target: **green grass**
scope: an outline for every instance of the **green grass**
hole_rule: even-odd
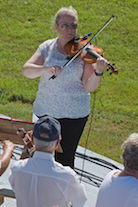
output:
[[[79,144],[85,147],[88,136],[87,148],[101,154],[121,162],[120,156],[121,152],[120,146],[127,136],[134,132],[138,132],[137,121],[138,123],[138,86],[137,82],[138,78],[138,40],[137,36],[138,32],[138,23],[137,0],[124,0],[118,1],[114,0],[110,1],[96,0],[91,1],[77,0],[64,1],[62,0],[45,1],[39,0],[6,0],[4,1],[0,0],[0,29],[1,27],[0,49],[0,113],[19,119],[31,121],[32,117],[33,102],[38,88],[39,78],[33,80],[27,78],[22,75],[22,67],[24,64],[36,50],[39,44],[49,38],[52,38],[58,35],[54,28],[54,15],[60,7],[72,5],[78,11],[79,21],[78,33],[83,35],[92,32],[96,34],[112,15],[115,15],[115,19],[97,36],[95,44],[95,40],[91,43],[104,49],[104,56],[108,61],[115,62],[120,74],[109,76],[109,72],[105,72],[103,77],[101,86],[96,90],[94,102],[93,98],[95,93],[92,93],[91,106],[91,113],[93,116],[89,135],[88,137],[89,128],[91,121],[91,114]],[[93,110],[94,103],[94,112]]]

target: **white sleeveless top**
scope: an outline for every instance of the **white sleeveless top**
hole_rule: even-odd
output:
[[[39,116],[47,115],[51,116],[55,118],[80,118],[84,117],[88,115],[90,111],[90,93],[84,89],[81,78],[82,78],[84,62],[82,61],[80,57],[77,57],[69,66],[65,67],[61,73],[54,79],[49,79],[53,74],[46,73],[42,75],[40,80],[39,85],[38,91],[34,103],[33,113]],[[59,52],[56,47],[57,38],[56,38],[45,41],[39,47],[40,51],[44,54],[44,61],[43,65],[48,66],[64,66],[65,63],[67,63],[67,56]]]

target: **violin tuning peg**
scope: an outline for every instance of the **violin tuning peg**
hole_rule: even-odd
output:
[[[109,67],[108,69],[105,70],[109,71]]]
[[[111,72],[110,74],[111,76],[113,72]]]

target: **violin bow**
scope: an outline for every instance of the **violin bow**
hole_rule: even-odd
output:
[[[75,54],[77,55],[75,55],[68,61],[66,61],[68,62],[63,65],[63,69],[68,66],[71,62],[79,56],[83,50],[84,49],[85,49],[88,44],[91,43],[92,40],[96,38],[98,34],[102,32],[103,29],[104,31],[104,29],[115,17],[113,14],[110,18],[103,26],[89,41]],[[58,76],[53,75],[53,76],[49,78],[49,80],[52,79],[54,79]]]

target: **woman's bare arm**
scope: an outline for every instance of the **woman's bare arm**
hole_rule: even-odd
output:
[[[101,77],[103,76],[97,76],[94,71],[96,70],[97,73],[102,74],[107,67],[107,61],[103,58],[102,57],[97,59],[96,63],[92,64],[87,64],[85,63],[84,67],[84,71],[82,79],[83,85],[85,89],[91,92],[95,91],[100,85],[101,83]]]
[[[39,48],[38,48],[31,58],[24,64],[22,74],[23,72],[23,75],[31,79],[37,78],[38,77],[44,74],[45,73],[49,73],[53,74],[57,76],[62,70],[62,67],[56,66],[47,67],[43,66],[44,58],[43,54],[42,53]]]

